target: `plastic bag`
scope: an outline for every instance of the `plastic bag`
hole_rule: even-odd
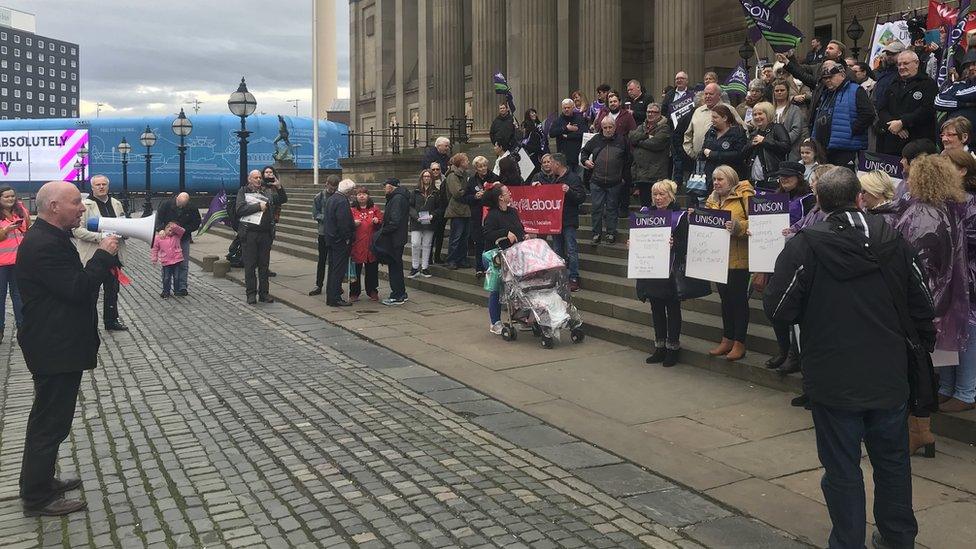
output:
[[[491,292],[500,290],[501,280],[501,270],[494,260],[496,255],[501,251],[497,248],[483,252],[482,256],[484,263],[487,267],[484,278],[483,288],[487,291]]]

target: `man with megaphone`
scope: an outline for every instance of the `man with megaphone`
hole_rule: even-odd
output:
[[[124,218],[126,214],[120,201],[109,195],[109,178],[104,175],[96,175],[91,178],[91,195],[83,201],[85,211],[80,226],[72,230],[82,263],[86,263],[93,255],[98,248],[99,243],[106,237],[108,233],[89,230],[87,221],[92,218]],[[103,302],[103,321],[105,329],[111,331],[125,331],[129,329],[120,321],[117,304],[120,285],[119,279],[115,271],[105,278],[102,285],[104,289]],[[120,262],[124,245],[120,240],[119,252]]]

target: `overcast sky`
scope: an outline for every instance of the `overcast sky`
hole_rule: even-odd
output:
[[[96,103],[103,103],[102,116],[130,116],[178,112],[182,105],[192,117],[192,105],[183,104],[194,97],[202,101],[199,113],[228,113],[226,101],[244,75],[258,102],[258,112],[294,114],[294,106],[286,100],[299,98],[299,114],[309,117],[311,110],[311,66],[312,0],[169,0],[165,1],[91,0],[84,2],[65,0],[0,0],[0,5],[35,14],[37,34],[80,44],[81,116],[94,116]],[[348,0],[334,0],[340,97],[348,97]]]

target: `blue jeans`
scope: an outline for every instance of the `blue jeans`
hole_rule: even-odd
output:
[[[190,258],[190,242],[188,238],[187,240],[181,242],[181,248],[183,256],[183,262],[179,264],[179,268],[175,282],[175,291],[186,291],[188,287],[188,274]]]
[[[496,290],[489,293],[488,304],[490,323],[493,324],[500,321],[501,317],[501,308],[499,291]]]
[[[618,218],[618,203],[620,194],[623,184],[619,183],[610,187],[601,187],[595,184],[591,184],[592,218],[592,230],[594,238],[598,235],[602,234],[604,225],[604,218],[606,222],[606,233],[616,235]]]
[[[182,263],[175,263],[177,264],[167,265],[162,267],[162,294],[171,295],[171,291],[174,285],[178,291],[179,287],[179,275]]]
[[[939,368],[939,374],[940,384],[939,393],[946,396],[955,398],[966,403],[973,403],[976,399],[976,324],[970,323],[968,327],[968,346],[967,350],[959,352],[959,365]]]
[[[447,259],[447,263],[459,266],[464,266],[467,262],[467,254],[468,236],[470,225],[470,218],[450,218],[450,232],[449,249]]]
[[[908,414],[906,405],[886,410],[850,410],[827,407],[813,402],[812,412],[816,435],[818,454],[825,470],[821,483],[833,527],[829,539],[829,547],[841,549],[863,548],[865,537],[866,505],[862,472],[860,465],[862,439],[872,464],[875,488],[874,510],[875,524],[886,541],[894,547],[912,547],[918,531],[918,526],[912,510],[911,469],[908,440]]]
[[[15,325],[19,328],[22,324],[23,320],[22,303],[21,298],[14,273],[14,265],[9,265],[5,266],[0,266],[0,332],[5,326],[6,297],[9,289],[11,299],[15,318]]]
[[[553,246],[557,254],[558,254],[566,260],[570,280],[579,280],[579,250],[577,240],[577,227],[564,227],[562,233],[553,235]]]

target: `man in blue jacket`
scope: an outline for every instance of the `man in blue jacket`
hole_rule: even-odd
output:
[[[355,227],[350,206],[349,197],[356,185],[352,180],[346,179],[340,182],[336,191],[327,199],[324,222],[325,228],[325,238],[330,249],[329,260],[329,266],[326,285],[326,304],[333,307],[342,307],[352,305],[341,297],[341,284],[348,271],[348,265],[350,254],[350,246],[355,231]]]
[[[606,243],[615,244],[618,219],[618,202],[621,188],[630,181],[630,167],[632,163],[632,154],[626,136],[616,134],[616,123],[607,116],[601,122],[601,133],[594,136],[583,148],[581,152],[582,166],[592,171],[591,183],[592,201],[592,244],[601,243],[604,220],[606,220]]]
[[[562,100],[561,107],[561,115],[557,116],[550,130],[549,135],[556,139],[557,151],[565,156],[571,170],[579,175],[579,156],[582,145],[583,134],[587,124],[582,114],[575,111],[575,104],[571,98]]]
[[[943,91],[936,97],[935,104],[936,110],[948,113],[946,119],[960,116],[964,117],[976,126],[976,49],[970,49],[964,57],[960,67],[960,71],[964,78],[954,83]]]

